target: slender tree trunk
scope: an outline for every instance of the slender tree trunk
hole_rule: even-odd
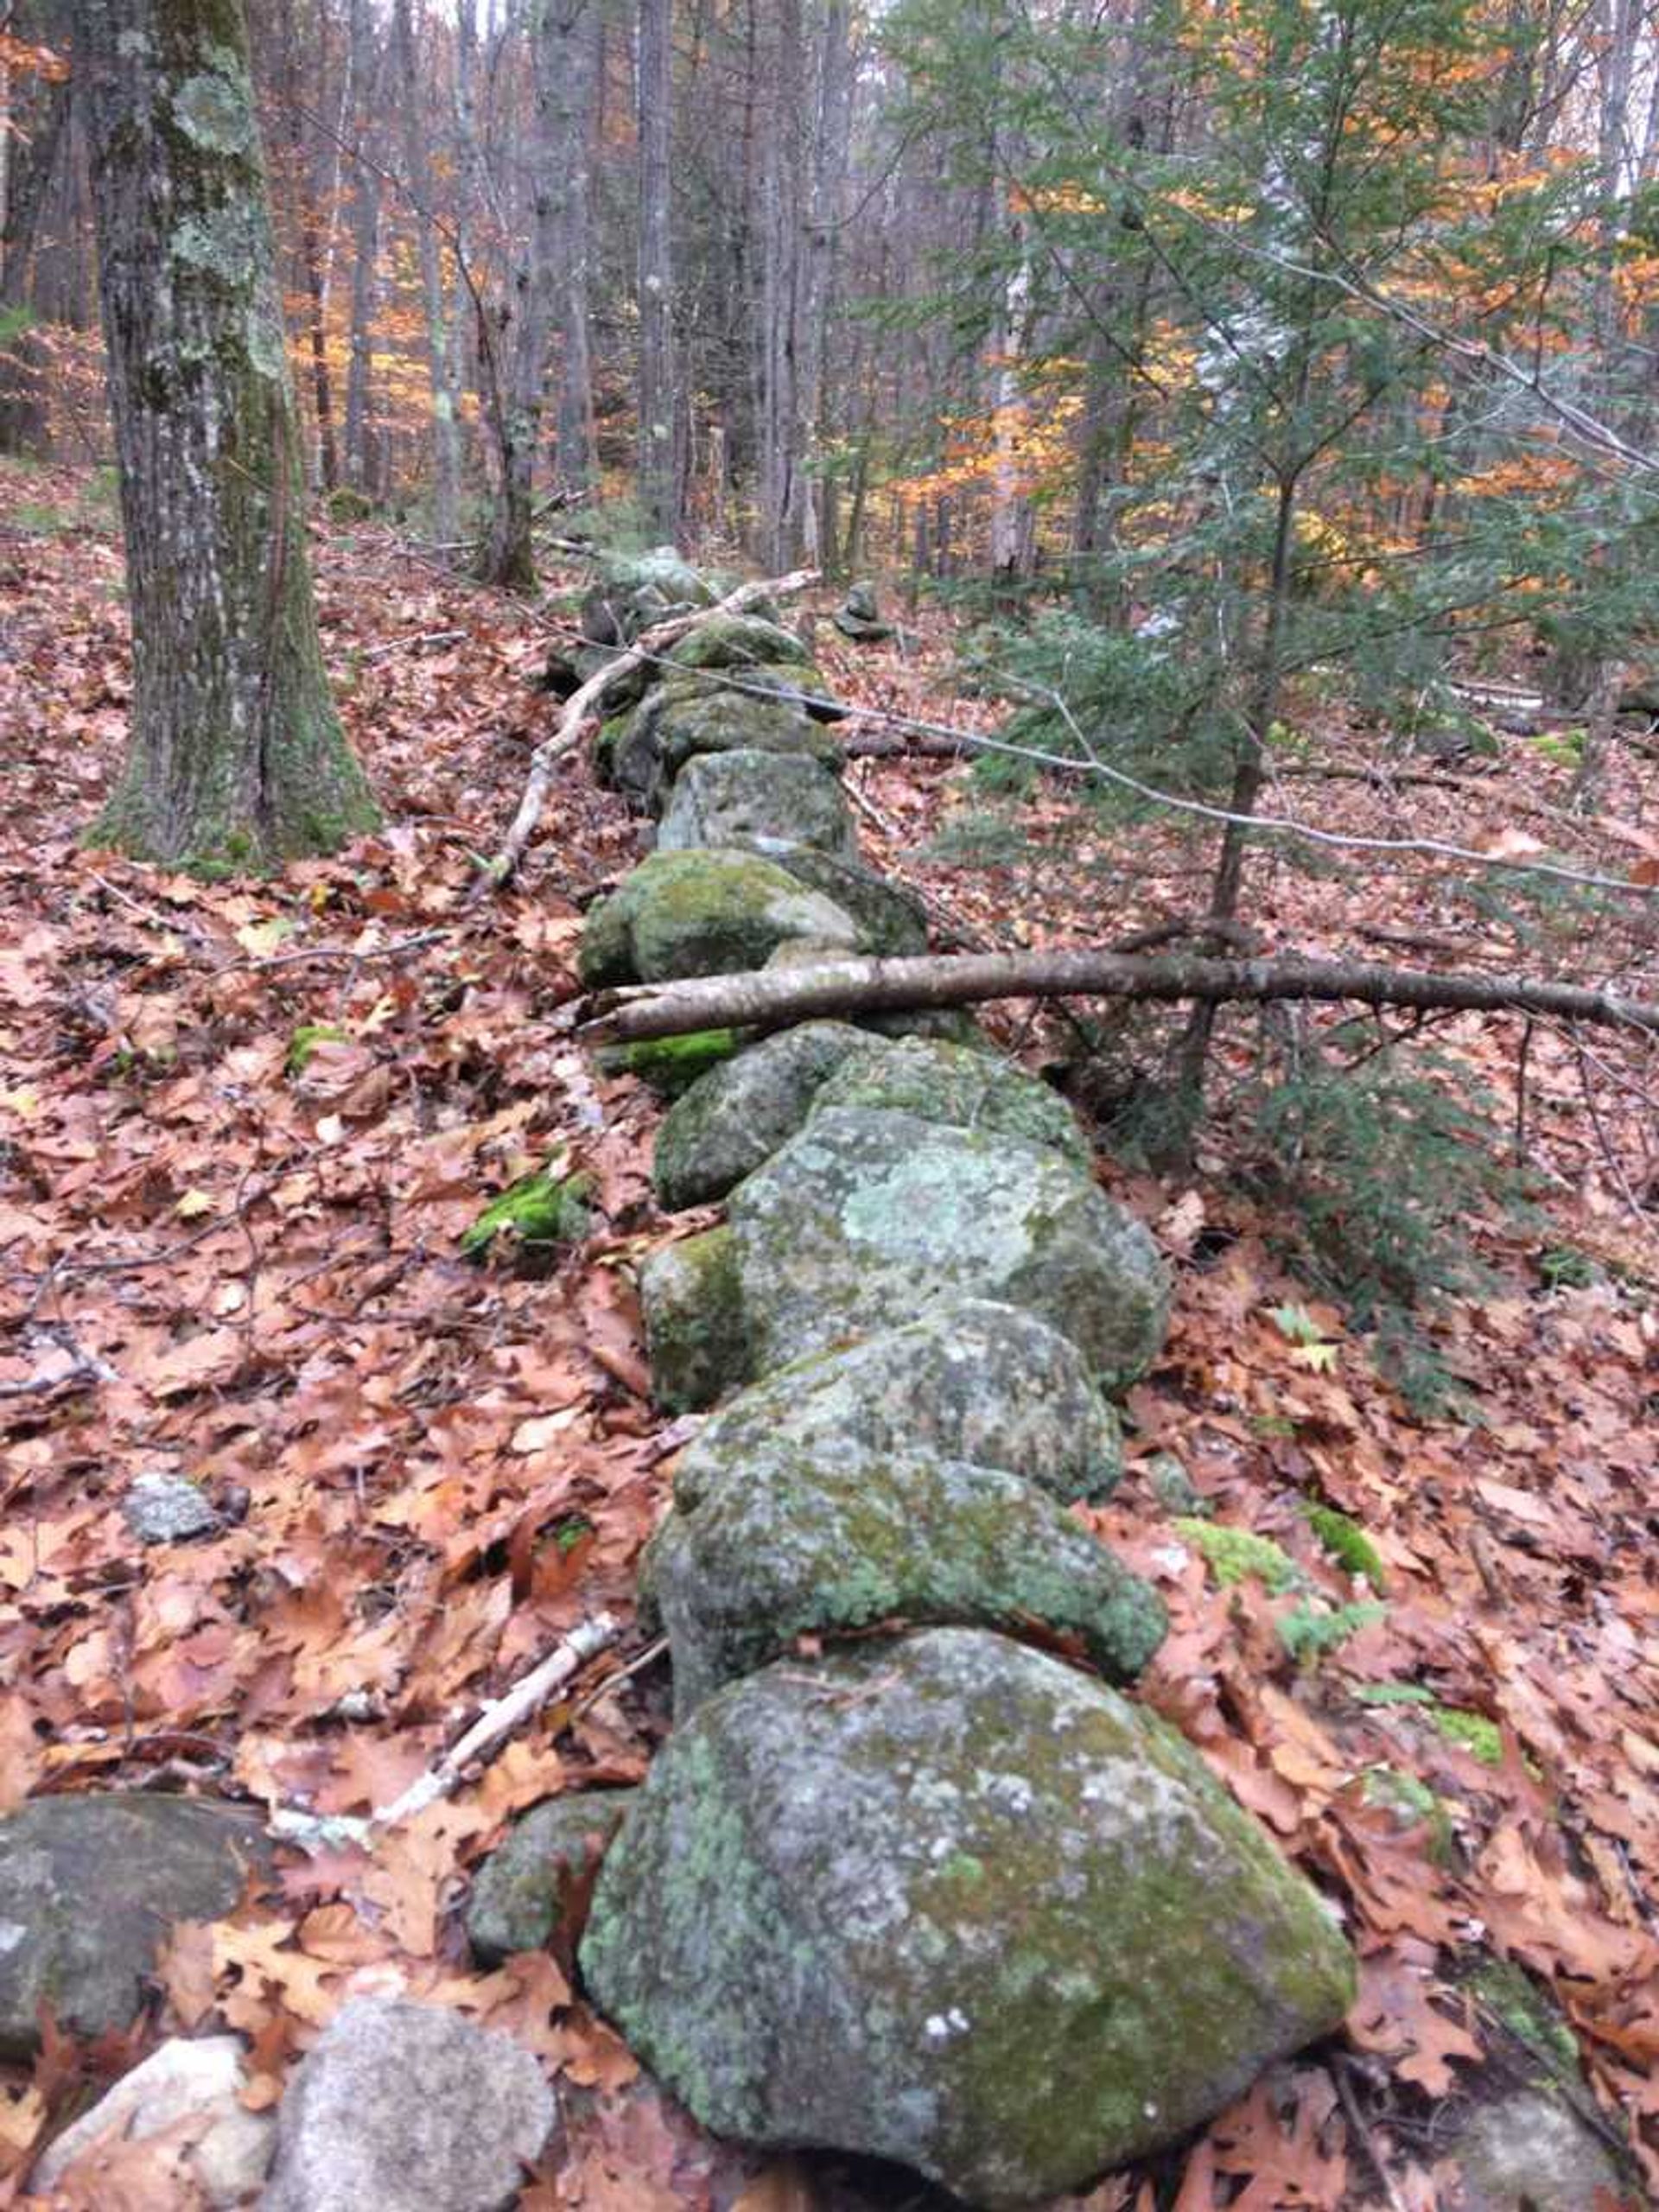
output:
[[[678,407],[672,330],[672,258],[671,223],[671,0],[640,0],[638,98],[639,157],[639,497],[647,525],[663,543],[677,542],[681,521],[676,432]]]
[[[460,381],[454,358],[447,307],[440,238],[434,205],[432,171],[428,152],[427,122],[422,112],[410,18],[410,0],[395,0],[394,39],[398,57],[405,166],[416,209],[431,398],[433,531],[440,545],[453,547],[460,537],[461,441],[459,411]]]
[[[353,162],[351,235],[353,256],[349,353],[343,440],[346,482],[356,492],[369,496],[377,479],[372,448],[372,334],[378,298],[378,270],[382,180],[378,165],[359,157]],[[351,33],[355,58],[353,74],[359,96],[356,126],[359,139],[369,129],[384,77],[381,50],[374,39],[368,0],[352,0]]]
[[[596,474],[589,321],[589,290],[593,251],[592,150],[604,55],[602,16],[598,6],[589,6],[569,48],[571,132],[569,142],[560,269],[558,397],[556,443],[558,484],[571,498],[578,498],[590,487]]]
[[[288,856],[330,850],[378,817],[332,706],[322,667],[307,551],[301,441],[288,364],[241,0],[79,0],[92,100],[94,195],[133,629],[133,696],[129,755],[97,835],[141,856],[213,874],[274,867]]]
[[[48,433],[44,356],[26,327],[33,304],[32,266],[34,246],[48,186],[70,118],[71,78],[37,73],[27,78],[13,77],[14,129],[5,134],[5,192],[0,232],[0,453],[15,454],[43,447]],[[60,48],[65,29],[55,0],[36,0],[32,8],[15,10],[6,28],[22,41]]]
[[[338,486],[339,472],[332,380],[327,350],[323,254],[307,147],[297,42],[291,0],[283,0],[282,28],[283,81],[291,189],[295,196],[301,264],[307,299],[306,323],[321,480],[324,489],[332,492]]]

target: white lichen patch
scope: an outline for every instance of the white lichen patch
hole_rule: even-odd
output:
[[[171,251],[175,259],[185,265],[209,274],[228,287],[238,289],[251,283],[255,270],[251,224],[245,208],[230,205],[182,220],[172,236]]]
[[[246,153],[254,143],[254,118],[245,89],[232,74],[216,72],[196,75],[186,80],[174,95],[174,112],[180,129],[202,149],[226,155]]]

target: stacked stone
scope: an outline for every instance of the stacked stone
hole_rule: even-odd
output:
[[[760,2145],[817,2145],[900,2160],[979,2205],[1020,2204],[1083,2183],[1207,2120],[1272,2061],[1337,2024],[1352,1995],[1352,1958],[1325,1907],[1169,1727],[1122,1695],[1165,1634],[1161,1603],[1068,1509],[1109,1495],[1122,1468],[1112,1393],[1144,1373],[1165,1335],[1169,1283],[1145,1228],[1100,1193],[1070,1111],[965,1026],[944,1037],[816,1021],[754,1043],[698,1075],[661,1124],[654,1177],[667,1208],[725,1203],[724,1224],[660,1249],[641,1275],[654,1389],[665,1410],[717,1409],[683,1457],[641,1582],[671,1648],[677,1722],[605,1859],[581,1956],[590,1992],[642,2057],[710,2129]],[[660,819],[657,851],[588,916],[582,964],[589,986],[664,980],[840,952],[914,952],[926,939],[915,903],[861,865],[822,720],[823,687],[797,640],[771,621],[705,624],[671,655],[667,676],[600,734],[601,772]]]

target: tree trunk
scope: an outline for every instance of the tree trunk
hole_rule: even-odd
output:
[[[93,186],[134,641],[130,753],[97,834],[136,855],[209,874],[272,868],[289,856],[328,851],[378,819],[365,779],[345,741],[323,675],[307,550],[301,441],[288,365],[241,0],[80,0],[94,129]]]
[[[382,175],[377,164],[359,157],[353,162],[351,236],[353,254],[349,354],[343,439],[345,480],[354,492],[371,496],[378,477],[372,449],[372,329],[378,296],[378,269]],[[359,143],[374,116],[383,80],[382,51],[375,41],[367,0],[352,0],[351,35],[354,54],[353,76],[359,93],[356,125]]]
[[[556,443],[557,483],[574,499],[587,493],[596,476],[588,298],[593,250],[592,163],[595,112],[604,57],[602,13],[593,6],[569,48],[570,135],[564,157],[567,166],[560,257],[559,363]]]
[[[639,156],[639,469],[640,505],[650,530],[664,543],[677,542],[681,519],[676,433],[677,403],[671,320],[672,258],[671,223],[671,0],[640,0],[638,99]]]
[[[1480,1012],[1513,1012],[1659,1033],[1659,1005],[1620,998],[1616,994],[1516,977],[1433,973],[1360,962],[1311,962],[1287,957],[1264,960],[1224,960],[1183,956],[1154,958],[1081,948],[960,956],[831,959],[809,966],[703,977],[598,993],[580,1033],[585,1043],[631,1042],[720,1027],[757,1026],[768,1028],[849,1014],[946,1007],[1007,998],[1103,997],[1145,1001],[1315,1001]]]
[[[289,169],[307,304],[306,324],[313,402],[317,428],[319,470],[322,488],[332,493],[339,484],[339,470],[332,379],[327,352],[326,296],[322,242],[319,232],[310,163],[307,149],[297,41],[291,0],[283,0],[282,20],[283,68]]]
[[[410,190],[416,206],[419,256],[425,312],[431,412],[433,528],[438,544],[453,548],[460,536],[461,437],[458,397],[460,388],[450,339],[439,232],[433,200],[432,167],[428,155],[427,123],[421,111],[409,0],[395,0],[394,38],[398,57],[406,168]]]
[[[13,79],[11,130],[5,133],[5,190],[0,235],[0,453],[14,454],[42,448],[47,442],[46,365],[41,348],[27,329],[32,306],[31,272],[35,238],[70,109],[70,79],[38,73]],[[7,29],[21,40],[59,46],[64,30],[56,4],[13,10]]]

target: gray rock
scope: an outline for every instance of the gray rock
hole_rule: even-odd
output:
[[[56,2188],[70,2169],[103,2139],[142,2141],[187,2121],[193,2123],[179,2163],[200,2196],[214,2209],[240,2204],[263,2184],[270,2160],[276,2130],[274,2114],[248,2111],[238,2100],[248,2079],[239,2038],[229,2035],[168,2040],[120,2080],[89,2110],[55,2139],[38,2160],[29,2178],[29,2191],[43,2196]],[[97,2177],[93,2167],[76,2201],[90,2203]]]
[[[893,626],[880,619],[874,588],[865,581],[849,586],[842,607],[832,618],[836,629],[855,643],[880,643],[895,635]]]
[[[1197,1489],[1179,1457],[1169,1451],[1153,1454],[1141,1465],[1140,1473],[1155,1501],[1166,1513],[1177,1516],[1207,1516],[1213,1510],[1208,1499]]]
[[[1563,2100],[1538,2089],[1515,2094],[1478,2112],[1457,2142],[1454,2153],[1462,2171],[1462,2188],[1446,2212],[1624,2212],[1642,2201],[1628,2188],[1605,2146]]]
[[[1070,1107],[1046,1086],[996,1053],[938,1039],[910,1038],[890,1040],[859,1058],[843,1060],[815,1096],[814,1111],[838,1107],[902,1111],[931,1122],[1050,1145],[1087,1171],[1093,1162],[1090,1149]]]
[[[729,1227],[721,1226],[658,1249],[646,1257],[639,1280],[654,1398],[667,1411],[679,1413],[705,1406],[752,1373],[752,1355],[734,1240]]]
[[[658,850],[672,850],[708,845],[760,850],[769,856],[796,845],[805,845],[847,859],[854,855],[856,845],[850,814],[834,778],[808,755],[741,750],[699,755],[687,763],[676,781],[657,835]]]
[[[760,967],[776,945],[795,937],[810,935],[838,943],[843,951],[864,949],[864,937],[854,917],[772,862],[753,854],[709,848],[653,855],[632,873],[615,893],[594,906],[586,916],[579,961],[582,981],[588,988],[633,981],[649,982]]]
[[[775,854],[776,863],[802,884],[829,899],[855,918],[860,928],[861,950],[883,957],[917,956],[927,950],[927,920],[925,908],[914,894],[883,877],[858,861],[849,861],[823,851],[796,846]]]
[[[810,654],[798,636],[780,625],[750,614],[715,614],[705,620],[671,648],[666,658],[676,668],[741,670],[756,665],[810,664]]]
[[[486,1966],[494,1966],[514,1953],[542,1949],[560,1925],[566,1885],[604,1853],[633,1798],[632,1790],[618,1789],[572,1792],[543,1801],[524,1814],[474,1876],[465,1920],[474,1955]]]
[[[505,2036],[480,2030],[454,2013],[403,2001],[358,1999],[340,2011],[295,2074],[280,2107],[276,2161],[262,2212],[501,2212],[517,2199],[524,2165],[539,2157],[556,2120],[555,2098],[532,2055]]]
[[[689,1511],[727,1475],[758,1464],[774,1442],[811,1452],[841,1447],[853,1455],[878,1455],[912,1447],[1013,1471],[1065,1502],[1107,1497],[1122,1478],[1122,1455],[1118,1419],[1096,1387],[1075,1344],[1036,1316],[1007,1305],[967,1300],[939,1304],[921,1320],[786,1366],[743,1391],[705,1424],[677,1462],[675,1501]]]
[[[130,1485],[121,1504],[122,1515],[132,1534],[145,1544],[175,1543],[217,1532],[223,1525],[220,1515],[197,1485],[183,1477],[157,1473],[138,1476]]]
[[[969,1625],[1016,1631],[1029,1623],[1077,1637],[1088,1658],[1109,1681],[1131,1681],[1153,1657],[1167,1628],[1159,1597],[1046,1493],[1013,1473],[911,1450],[872,1455],[832,1443],[812,1450],[777,1440],[700,1492],[695,1511],[673,1511],[653,1537],[641,1582],[670,1637],[677,1720],[724,1685],[781,1656],[803,1634],[843,1635],[884,1622]]]
[[[1267,2064],[1338,2024],[1354,1993],[1353,1960],[1319,1898],[1166,1723],[1052,1658],[980,1630],[939,1630],[814,1662],[782,1662],[713,1697],[663,1747],[600,1879],[581,1960],[590,1991],[647,2065],[715,2132],[753,2143],[825,2145],[899,2159],[983,2207],[1013,2206],[1070,2187],[1173,2140],[1230,2103]]]
[[[810,718],[799,699],[799,684],[779,686],[761,670],[744,671],[741,690],[715,683],[703,673],[681,672],[658,684],[630,714],[606,721],[595,743],[596,771],[637,805],[658,813],[677,776],[692,758],[737,749],[810,757],[831,770],[839,766],[839,743]],[[805,671],[795,669],[790,673],[798,680]]]
[[[658,1128],[654,1148],[653,1179],[660,1204],[671,1210],[705,1204],[723,1197],[735,1184],[761,1164],[804,1123],[817,1090],[849,1056],[882,1048],[856,1027],[837,1021],[816,1021],[779,1032],[700,1076],[673,1104]]]
[[[613,556],[607,562],[603,575],[585,595],[580,618],[582,636],[600,646],[630,643],[642,630],[676,614],[713,605],[719,594],[714,582],[687,563],[674,548],[664,545],[639,556]]]
[[[841,1343],[918,1319],[942,1300],[986,1299],[1032,1311],[1077,1345],[1103,1387],[1116,1389],[1141,1374],[1163,1342],[1171,1292],[1166,1271],[1146,1229],[1053,1150],[1008,1137],[943,1127],[906,1114],[819,1106],[802,1131],[732,1192],[728,1206],[747,1340],[734,1383]]]
[[[40,2010],[46,2005],[61,2027],[86,2039],[128,2028],[137,2016],[159,1944],[177,1921],[213,1921],[235,1909],[249,1866],[268,1863],[269,1847],[256,1817],[210,1801],[155,1795],[97,1794],[33,1799],[0,1822],[0,2058],[25,2058],[38,2046]]]

